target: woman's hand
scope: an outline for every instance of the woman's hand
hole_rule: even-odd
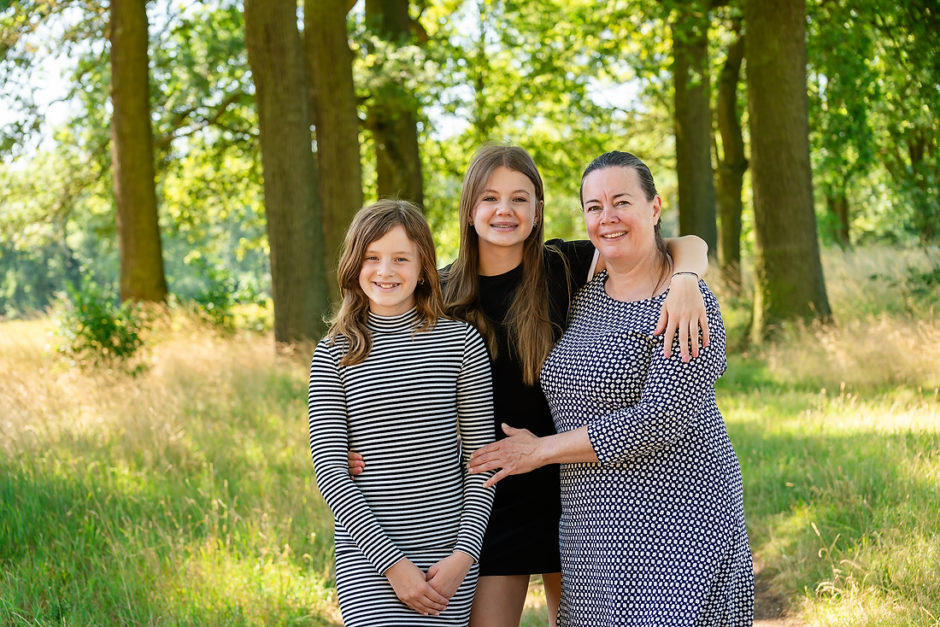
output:
[[[698,278],[692,274],[677,274],[672,277],[669,294],[665,300],[654,335],[659,335],[665,331],[664,342],[664,357],[669,359],[676,332],[678,329],[681,357],[683,362],[689,361],[689,348],[693,359],[699,355],[699,331],[701,327],[701,345],[706,348],[709,343],[709,333],[704,300],[698,285]]]
[[[360,454],[353,451],[348,451],[347,455],[348,459],[349,474],[353,477],[360,475],[364,471],[365,465],[364,458]]]
[[[474,561],[470,555],[461,551],[455,551],[449,556],[444,558],[430,567],[427,574],[427,581],[437,592],[449,599],[453,597],[468,573]]]
[[[469,465],[469,473],[476,474],[500,468],[501,469],[484,483],[484,487],[490,487],[506,476],[525,473],[539,467],[545,463],[539,458],[539,445],[541,439],[524,429],[515,429],[504,423],[501,426],[504,433],[509,437],[489,444],[478,449],[471,454]]]
[[[385,573],[398,598],[410,608],[423,615],[437,615],[446,608],[449,599],[434,589],[426,579],[425,573],[420,570],[415,564],[406,558],[403,558],[390,567]]]

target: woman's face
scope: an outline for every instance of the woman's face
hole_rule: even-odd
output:
[[[529,178],[520,172],[501,166],[494,170],[476,199],[470,218],[479,239],[480,253],[485,255],[487,250],[498,248],[518,249],[521,255],[525,241],[531,233],[534,225],[541,215],[541,203],[536,197],[535,186]]]
[[[583,180],[582,201],[584,217],[589,238],[608,264],[622,260],[639,259],[655,247],[655,226],[660,218],[661,202],[659,195],[648,201],[636,171],[632,168],[615,166],[591,171]]]

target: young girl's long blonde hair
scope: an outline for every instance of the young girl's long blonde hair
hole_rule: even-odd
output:
[[[367,247],[399,225],[418,249],[420,274],[414,294],[416,309],[419,319],[415,332],[431,330],[444,312],[434,245],[430,229],[421,211],[408,201],[383,199],[360,210],[354,217],[347,231],[337,273],[342,300],[339,310],[330,321],[330,327],[327,334],[331,344],[336,344],[341,337],[345,340],[344,353],[340,362],[342,366],[355,365],[368,357],[372,347],[372,336],[367,324],[369,313],[369,300],[359,284],[359,278]]]
[[[508,335],[510,351],[521,363],[524,382],[533,386],[538,380],[541,367],[555,340],[557,327],[550,319],[549,310],[548,278],[544,255],[544,229],[543,224],[544,190],[541,177],[531,156],[522,147],[490,145],[480,149],[473,158],[465,176],[459,204],[460,244],[458,256],[447,274],[444,296],[445,310],[450,316],[473,324],[485,339],[492,358],[496,358],[498,350],[495,332],[482,310],[479,295],[479,238],[471,223],[474,208],[492,173],[500,166],[523,174],[534,184],[537,205],[535,215],[536,223],[524,243],[522,264],[523,274],[521,283],[513,296],[504,322]]]

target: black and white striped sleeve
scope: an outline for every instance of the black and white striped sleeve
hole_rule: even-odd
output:
[[[457,381],[457,403],[458,427],[462,445],[462,459],[464,468],[463,491],[463,506],[458,536],[455,549],[467,553],[478,561],[495,491],[482,485],[493,473],[469,474],[467,468],[470,454],[478,448],[493,441],[493,402],[490,360],[484,343],[478,332],[472,326],[467,325],[462,366]]]
[[[346,396],[335,355],[325,341],[320,341],[314,354],[311,367],[308,394],[308,419],[310,448],[315,469],[318,488],[338,521],[350,535],[378,572],[382,574],[403,557],[403,553],[386,535],[349,473],[347,455],[348,450]]]

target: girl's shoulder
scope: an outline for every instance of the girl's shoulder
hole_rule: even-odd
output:
[[[588,279],[587,275],[594,261],[595,248],[589,240],[579,240],[567,241],[559,239],[545,241],[546,263],[551,273],[555,267],[566,268],[575,290],[583,286]]]

